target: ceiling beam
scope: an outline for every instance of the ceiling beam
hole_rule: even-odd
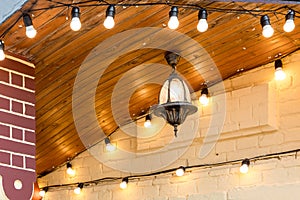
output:
[[[235,1],[229,0],[217,0],[220,2],[242,2],[257,3],[275,4],[300,4],[300,1],[298,0],[233,0]]]

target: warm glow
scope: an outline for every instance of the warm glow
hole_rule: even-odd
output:
[[[106,150],[110,152],[115,151],[116,150],[116,146],[110,143],[106,144]]]
[[[26,29],[26,36],[29,38],[34,38],[36,36],[37,32],[33,26],[31,25],[29,26],[27,26]]]
[[[74,189],[74,193],[78,195],[81,193],[81,189],[82,188],[78,187]]]
[[[181,167],[176,170],[176,175],[179,176],[183,176],[185,173],[185,171],[183,167]]]
[[[80,30],[81,26],[81,23],[79,17],[73,17],[71,21],[70,26],[73,31],[76,31]]]
[[[295,26],[294,20],[293,19],[290,19],[286,20],[286,21],[283,27],[283,28],[285,32],[290,32],[294,30]]]
[[[46,193],[46,191],[44,190],[40,190],[39,195],[42,197],[44,197]]]
[[[104,22],[104,27],[108,29],[112,29],[114,27],[115,23],[114,18],[111,16],[107,16]]]
[[[179,24],[178,17],[176,16],[171,16],[168,23],[168,27],[171,29],[173,29],[173,30],[178,28]]]
[[[71,176],[74,176],[75,174],[75,170],[72,169],[72,167],[68,167],[67,170],[67,174]]]
[[[272,36],[274,32],[274,30],[271,25],[265,25],[263,28],[263,32],[262,33],[264,37],[268,38]]]
[[[244,174],[248,173],[249,167],[247,164],[243,164],[240,168],[240,172]]]
[[[197,30],[200,32],[204,32],[207,31],[208,27],[208,24],[206,19],[200,19],[197,26]]]
[[[0,49],[0,61],[4,60],[5,58],[5,54],[3,50],[4,49]]]
[[[207,95],[206,94],[202,94],[199,99],[199,101],[203,106],[207,106],[209,103],[209,99]]]
[[[127,187],[127,181],[123,180],[120,184],[120,188],[122,189],[126,189]]]
[[[286,74],[285,73],[282,69],[283,68],[279,67],[275,69],[275,80],[280,80],[278,81],[283,80],[286,78]]]
[[[146,128],[150,128],[151,126],[151,122],[152,121],[148,120],[144,122],[144,127]]]

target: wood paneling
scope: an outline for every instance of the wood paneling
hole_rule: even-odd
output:
[[[37,165],[37,174],[45,174],[85,149],[77,133],[72,112],[72,96],[73,88],[78,71],[83,62],[97,45],[116,34],[136,28],[151,27],[167,28],[169,5],[158,5],[156,6],[122,7],[118,5],[115,19],[116,25],[112,30],[106,30],[102,25],[105,15],[106,7],[81,7],[81,13],[82,29],[76,33],[69,29],[70,15],[70,10],[66,7],[37,11],[33,12],[33,22],[38,32],[36,38],[27,40],[21,18],[4,38],[7,50],[25,57],[36,64],[36,93]],[[171,37],[167,43],[180,43],[180,49],[173,49],[180,52],[185,52],[194,57],[193,61],[201,68],[201,73],[189,62],[182,58],[179,63],[178,70],[194,91],[200,90],[202,82],[206,81],[210,84],[220,81],[215,70],[219,71],[222,79],[235,75],[239,69],[248,70],[266,63],[272,62],[279,56],[286,55],[298,49],[300,44],[299,39],[300,20],[296,19],[296,29],[291,33],[284,33],[282,29],[284,22],[284,15],[275,15],[268,13],[275,32],[274,36],[268,39],[261,36],[260,16],[245,14],[217,12],[209,12],[208,20],[209,28],[207,32],[201,34],[196,30],[197,22],[197,10],[179,8],[180,12],[179,17],[180,25],[177,31],[197,41],[211,57],[218,68],[213,70],[210,62],[191,43]],[[95,98],[95,109],[99,124],[92,124],[88,119],[82,119],[91,130],[96,130],[99,125],[107,136],[116,129],[119,124],[125,124],[146,113],[150,106],[158,103],[158,95],[161,85],[150,82],[156,77],[168,77],[169,69],[164,58],[164,50],[146,48],[128,52],[114,60],[105,70],[98,82]],[[180,1],[180,3],[188,3],[209,8],[272,10],[278,9],[283,13],[287,12],[283,5],[279,4],[245,3],[202,1],[189,0],[191,1]],[[52,4],[50,1],[42,0],[33,5],[34,0],[29,0],[22,9],[46,7]],[[121,107],[116,113],[112,113],[112,95],[116,86],[121,79],[123,84],[113,100]],[[0,33],[4,32],[22,13],[18,11],[0,26]],[[151,39],[151,35],[141,34],[136,37],[140,39],[140,44]],[[91,133],[86,133],[85,137],[89,137],[96,142],[102,139]],[[104,66],[98,66],[97,62],[90,62],[91,69],[96,66],[101,70]],[[127,1],[109,1],[115,3],[132,3],[138,1]],[[155,63],[163,64],[162,69],[154,68]],[[300,6],[291,4],[295,10],[300,11]],[[149,64],[146,69],[139,68],[144,64]],[[128,91],[131,91],[130,98],[125,99]],[[85,109],[85,101],[80,104]],[[156,1],[139,1],[140,2],[158,2]],[[60,2],[71,3],[66,0]],[[117,46],[118,42],[112,46]]]

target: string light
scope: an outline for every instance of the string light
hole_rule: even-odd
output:
[[[34,29],[33,24],[30,16],[28,15],[30,14],[24,14],[23,16],[23,20],[26,30],[26,36],[29,38],[34,38],[36,36],[37,32],[35,28]]]
[[[4,48],[4,43],[1,39],[0,41],[0,61],[4,60],[5,59],[5,55],[4,51],[5,47]]]
[[[180,177],[184,175],[185,173],[185,168],[182,166],[178,168],[175,173],[176,173],[176,175]]]
[[[197,30],[200,32],[204,32],[207,31],[208,27],[207,18],[208,15],[206,9],[201,8],[203,9],[199,10],[198,17],[199,22],[198,20]]]
[[[74,189],[74,193],[78,195],[80,194],[82,189],[84,185],[83,183],[79,183],[77,187]]]
[[[121,183],[120,184],[120,188],[122,189],[126,189],[127,187],[128,182],[128,178],[123,178]]]
[[[79,7],[73,7],[71,13],[72,17],[71,21],[70,26],[73,31],[79,31],[81,27],[80,16],[80,11]]]
[[[274,30],[271,25],[270,20],[268,16],[269,15],[263,15],[261,18],[260,22],[263,29],[262,33],[264,37],[269,38],[273,35],[274,31]]]
[[[279,59],[275,61],[275,80],[280,80],[278,81],[283,80],[286,78],[286,75],[284,71],[283,70],[283,65],[281,60]]]
[[[295,26],[294,20],[295,14],[296,13],[292,10],[289,10],[285,18],[286,18],[285,24],[284,24],[283,28],[285,32],[290,32],[294,30]]]
[[[76,171],[75,173],[75,171],[72,167],[71,163],[68,162],[67,165],[67,171],[66,171],[68,175],[73,176],[75,176]]]
[[[147,114],[145,118],[144,127],[146,128],[150,128],[151,126],[151,118],[150,114]]]
[[[115,13],[115,7],[112,5],[111,5],[107,8],[106,13],[106,18],[104,22],[104,27],[108,29],[112,29],[114,27],[115,23],[114,19]]]
[[[177,29],[179,25],[178,14],[178,7],[176,6],[172,6],[170,11],[169,14],[169,19],[168,26],[169,28],[175,30],[173,29]]]
[[[116,146],[112,144],[111,143],[109,138],[105,138],[106,150],[110,152],[115,151],[116,150]]]
[[[48,187],[44,187],[46,188],[41,189],[39,193],[40,197],[42,197],[43,198],[47,192],[48,191]]]
[[[244,159],[242,162],[240,169],[240,172],[244,174],[248,173],[249,169],[250,161],[249,159]]]
[[[203,106],[207,106],[209,103],[208,92],[208,88],[205,86],[201,91],[201,96],[199,97],[199,101]]]

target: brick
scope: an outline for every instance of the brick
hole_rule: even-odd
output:
[[[35,106],[33,106],[26,104],[25,107],[25,114],[29,116],[35,117]]]
[[[1,136],[10,137],[10,127],[9,126],[1,125],[0,123],[0,134]]]
[[[5,71],[0,69],[0,81],[2,81],[8,83],[9,83],[9,72]]]
[[[19,167],[23,167],[23,156],[16,155],[12,155],[12,165],[15,166]]]
[[[254,148],[258,146],[258,136],[252,136],[248,137],[237,139],[237,149],[245,149]]]
[[[11,141],[6,139],[0,138],[0,141],[1,149],[4,150],[13,152],[18,153],[30,155],[35,155],[35,146],[26,144],[19,142]]]
[[[2,95],[16,99],[27,102],[35,104],[35,94],[32,92],[25,91],[18,88],[15,88],[10,86],[4,85],[0,83],[0,90]]]
[[[9,111],[10,109],[10,100],[0,97],[0,109],[4,109]]]
[[[24,118],[24,117],[11,114],[12,113],[5,113],[0,111],[0,119],[2,123],[13,124],[13,125],[29,129],[34,130],[35,130],[35,120],[33,119]]]
[[[10,154],[5,152],[0,152],[0,163],[10,165]]]
[[[14,86],[15,85],[22,87],[23,85],[23,77],[22,76],[17,74],[11,73],[11,82]]]
[[[259,144],[261,147],[275,145],[282,144],[284,140],[283,134],[282,134],[278,132],[270,134],[266,134],[259,136]]]
[[[25,165],[27,169],[34,169],[34,171],[36,167],[36,163],[34,158],[26,157],[25,160]]]
[[[20,129],[12,128],[12,136],[14,139],[23,140],[23,131]]]
[[[9,69],[20,73],[34,77],[35,75],[35,69],[31,67],[18,62],[13,60],[7,59],[5,59],[5,62],[1,62],[1,66],[7,69]]]
[[[12,102],[12,111],[15,112],[23,114],[23,104],[19,102],[13,101]]]
[[[35,83],[34,79],[33,79],[26,77],[25,78],[25,88],[32,90],[35,90]]]
[[[35,132],[27,131],[25,131],[25,141],[33,143],[35,143],[36,139],[36,137]]]

